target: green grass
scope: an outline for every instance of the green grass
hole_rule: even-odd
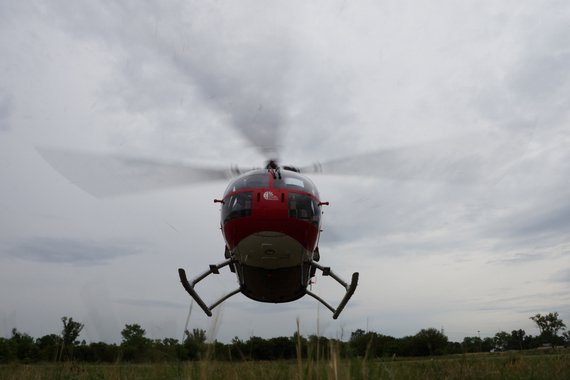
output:
[[[494,354],[475,354],[416,359],[339,359],[338,355],[333,351],[330,359],[257,362],[225,362],[206,360],[195,362],[185,362],[142,364],[119,363],[113,364],[53,363],[28,365],[22,364],[0,365],[0,380],[24,380],[59,379],[63,380],[120,379],[257,379],[309,380],[334,379],[491,379],[570,379],[570,354],[567,349],[553,353],[521,352]]]

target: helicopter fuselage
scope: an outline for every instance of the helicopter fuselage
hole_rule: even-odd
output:
[[[310,264],[313,259],[318,260],[317,248],[319,239],[321,218],[321,204],[316,186],[307,177],[293,171],[260,169],[243,174],[232,181],[227,188],[221,202],[221,227],[226,244],[226,258],[233,258],[231,269],[237,274],[240,285],[240,291],[246,296],[257,301],[277,303],[293,301],[305,295],[310,279],[314,274]]]

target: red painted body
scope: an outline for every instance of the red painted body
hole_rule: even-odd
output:
[[[318,260],[317,249],[320,230],[321,208],[319,197],[315,186],[308,178],[292,171],[263,169],[249,172],[235,179],[227,188],[222,201],[221,226],[227,249],[226,255],[235,259],[231,269],[236,272],[242,293],[248,297],[257,301],[278,303],[293,301],[303,296],[312,276],[309,261],[313,259]]]

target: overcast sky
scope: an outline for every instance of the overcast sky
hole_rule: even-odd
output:
[[[9,336],[13,327],[37,337],[61,331],[61,316],[70,316],[86,325],[81,337],[89,341],[118,341],[125,323],[141,323],[150,338],[181,337],[191,301],[179,283],[176,269],[183,266],[192,277],[223,258],[224,242],[219,230],[219,207],[211,201],[221,196],[227,183],[221,181],[112,198],[93,198],[57,172],[35,150],[43,147],[225,167],[262,165],[266,157],[278,153],[283,163],[303,166],[322,161],[324,171],[356,172],[370,176],[313,175],[323,200],[332,203],[325,211],[320,260],[346,279],[356,270],[362,276],[356,293],[337,321],[310,296],[289,304],[262,304],[238,295],[226,302],[210,320],[195,306],[188,327],[208,329],[209,336],[227,342],[236,337],[293,335],[299,317],[302,332],[346,339],[357,327],[399,337],[430,327],[443,328],[451,340],[521,328],[534,335],[538,333],[529,316],[557,310],[568,325],[570,316],[570,5],[565,1],[268,1],[0,1],[0,335]],[[234,275],[227,272],[196,287],[208,302],[237,287]],[[342,298],[342,289],[329,278],[318,277],[312,290],[334,304]],[[356,160],[335,160],[355,154]]]

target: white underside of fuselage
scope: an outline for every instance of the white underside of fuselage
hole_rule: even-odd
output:
[[[304,248],[298,241],[283,233],[267,231],[252,234],[241,241],[237,246],[234,255],[237,260],[246,265],[268,269],[277,269],[298,266],[310,260],[312,253]]]

